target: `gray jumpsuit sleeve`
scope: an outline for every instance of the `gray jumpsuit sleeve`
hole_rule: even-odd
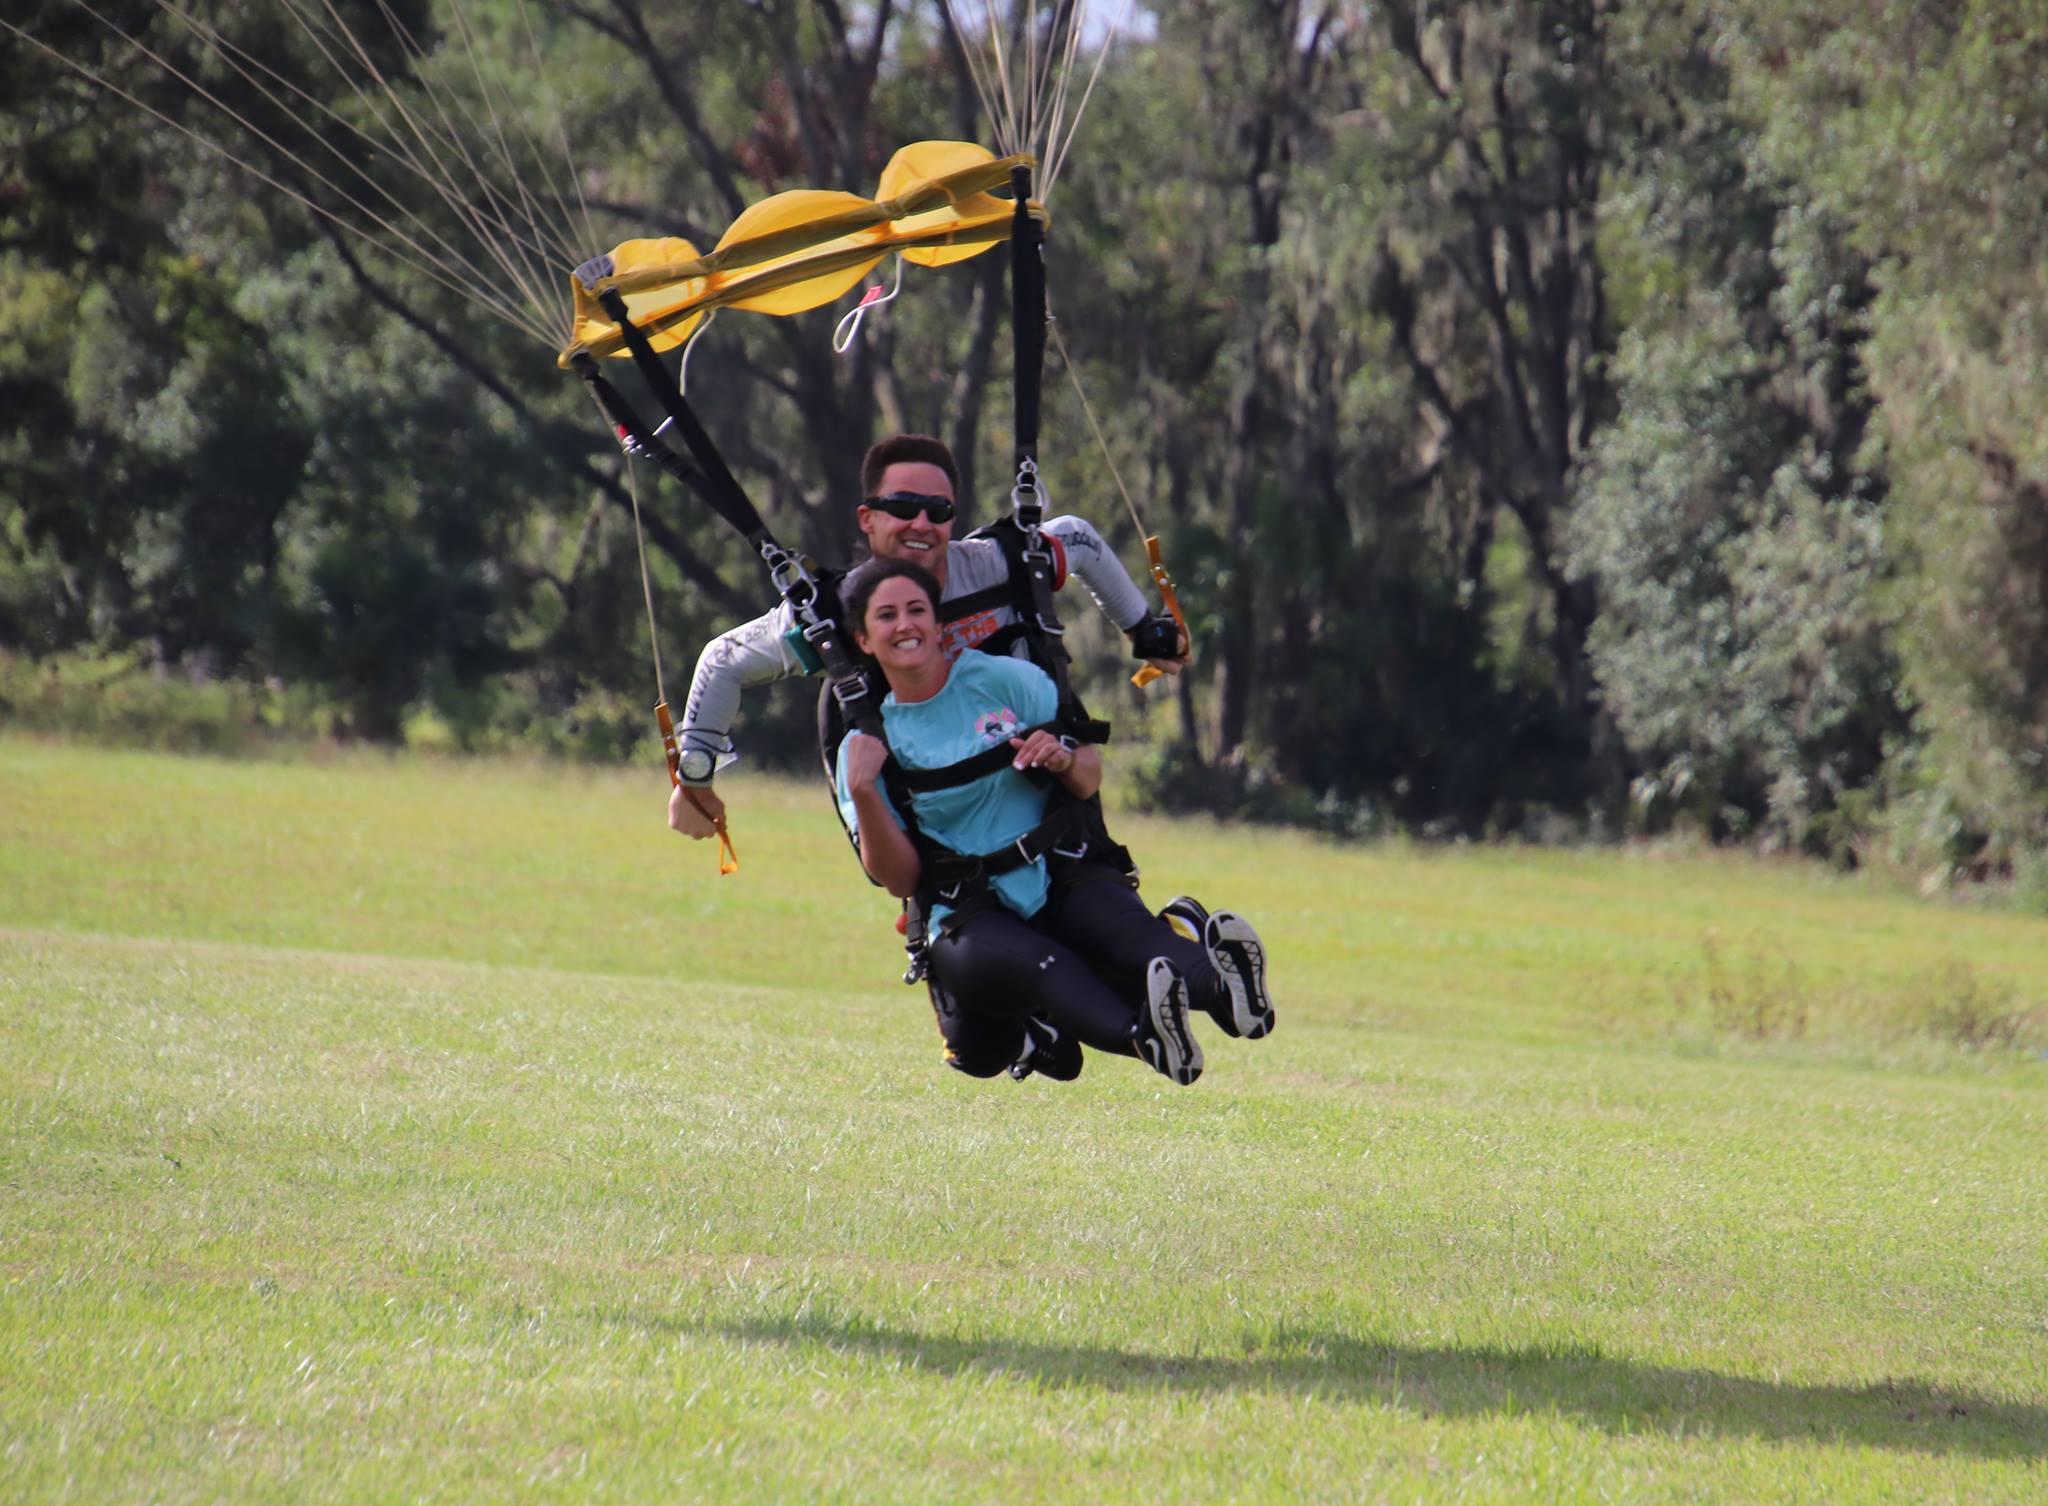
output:
[[[739,709],[742,690],[803,673],[803,667],[783,636],[793,625],[793,615],[785,602],[764,615],[716,637],[706,645],[697,661],[679,730],[679,745],[685,752],[698,747],[721,759],[733,751],[731,729]]]
[[[1070,514],[1050,519],[1043,524],[1044,531],[1058,538],[1066,553],[1070,572],[1083,582],[1104,614],[1120,629],[1127,631],[1149,613],[1147,600],[1094,527],[1085,520]]]

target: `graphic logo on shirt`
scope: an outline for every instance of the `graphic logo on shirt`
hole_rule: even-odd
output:
[[[975,719],[975,731],[988,747],[1019,733],[1023,726],[1021,719],[1013,709],[1005,707],[985,713]]]

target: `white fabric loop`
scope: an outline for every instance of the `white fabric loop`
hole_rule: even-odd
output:
[[[899,255],[895,260],[895,282],[885,293],[880,284],[872,285],[866,289],[859,303],[841,318],[834,330],[833,347],[835,354],[844,354],[856,339],[866,312],[872,307],[878,307],[895,299],[900,291],[903,274],[903,259]]]

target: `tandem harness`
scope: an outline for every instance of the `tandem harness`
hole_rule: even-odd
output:
[[[999,851],[966,855],[937,843],[918,825],[913,804],[914,795],[964,785],[1007,767],[1013,756],[1006,742],[944,768],[913,771],[890,759],[881,780],[920,857],[923,869],[918,895],[905,902],[903,932],[909,959],[905,983],[918,982],[926,973],[930,910],[939,902],[961,917],[987,898],[990,879],[1043,859],[1065,871],[1084,864],[1134,884],[1138,872],[1127,850],[1111,838],[1098,795],[1080,800],[1055,782],[1044,820],[1034,829]],[[972,651],[1008,654],[1020,642],[1030,660],[1055,682],[1057,712],[1054,720],[1032,730],[1048,730],[1078,743],[1106,743],[1112,730],[1106,721],[1089,716],[1071,682],[1070,663],[1052,596],[1057,571],[1052,546],[1040,529],[1045,501],[1033,466],[1012,496],[1012,513],[967,536],[994,541],[1002,550],[1007,568],[1004,582],[939,603],[938,615],[943,623],[1002,606],[1014,610],[1016,621],[998,629]],[[819,697],[818,721],[821,762],[829,782],[835,779],[837,749],[849,727],[839,698],[829,686]],[[824,597],[837,610],[837,578],[830,578]]]
[[[946,929],[986,904],[994,903],[990,880],[1044,860],[1056,877],[1088,866],[1136,887],[1138,871],[1127,849],[1116,843],[1107,830],[1099,795],[1082,799],[1069,792],[1050,775],[1036,770],[1025,776],[1052,786],[1046,812],[1037,826],[1000,849],[985,854],[966,854],[939,844],[925,832],[915,816],[912,800],[917,792],[957,787],[1010,766],[1013,755],[1006,741],[969,758],[938,769],[911,770],[891,760],[884,766],[882,781],[922,862],[918,892],[904,904],[904,938],[909,961],[903,981],[914,984],[926,975],[931,934],[927,920],[936,904],[948,906]],[[1053,731],[1076,743],[1064,720],[1025,730]]]

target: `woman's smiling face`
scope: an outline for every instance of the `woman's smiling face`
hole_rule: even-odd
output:
[[[864,620],[856,637],[861,648],[878,660],[886,674],[899,670],[915,670],[926,666],[940,655],[939,626],[932,600],[916,582],[900,575],[882,581],[868,600]]]

